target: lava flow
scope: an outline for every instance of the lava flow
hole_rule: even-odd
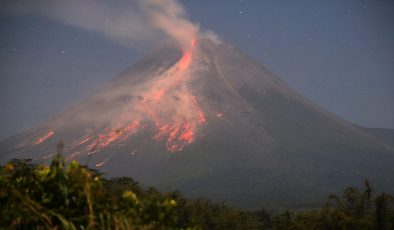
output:
[[[54,135],[54,131],[50,130],[49,132],[44,135],[38,138],[34,144],[37,145],[42,143],[49,139],[50,137]]]
[[[167,76],[158,80],[151,88],[151,92],[144,96],[145,99],[142,103],[150,104],[150,106],[141,106],[146,114],[150,114],[150,117],[154,124],[157,131],[153,138],[158,141],[165,140],[167,149],[172,152],[182,151],[184,146],[193,142],[199,125],[205,123],[205,115],[197,103],[196,97],[191,94],[188,88],[188,84],[190,79],[190,72],[189,68],[191,64],[196,40],[191,40],[191,50],[184,51],[183,55],[176,65],[168,71]],[[176,100],[171,100],[171,98],[176,98]],[[166,103],[172,103],[171,105]]]
[[[193,58],[196,41],[192,39],[190,48],[184,51],[182,56],[177,63],[166,71],[154,77],[153,80],[143,84],[136,89],[130,90],[139,98],[122,107],[116,116],[112,117],[107,126],[94,134],[86,134],[76,143],[72,149],[78,151],[85,151],[89,154],[98,152],[106,148],[125,141],[132,135],[152,127],[153,132],[152,139],[160,142],[164,142],[168,151],[173,152],[181,151],[186,145],[191,143],[195,140],[197,131],[199,127],[207,121],[204,113],[200,107],[195,96],[190,93],[189,86],[191,78],[190,73],[190,68]],[[102,166],[107,161],[103,161],[96,166]]]

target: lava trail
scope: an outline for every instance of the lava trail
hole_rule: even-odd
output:
[[[180,59],[166,71],[162,72],[156,76],[151,81],[136,89],[131,89],[138,97],[115,111],[116,115],[111,117],[106,126],[95,131],[85,132],[72,146],[68,159],[72,159],[79,156],[84,153],[91,154],[99,152],[105,149],[127,141],[139,132],[153,131],[151,138],[159,143],[163,143],[169,152],[178,152],[184,149],[186,145],[191,144],[196,139],[196,135],[200,127],[206,123],[206,116],[204,112],[200,107],[197,98],[190,91],[189,87],[191,78],[191,68],[195,54],[196,40],[192,40],[190,48],[184,51]],[[44,142],[55,133],[51,130],[48,134],[37,140],[36,144]],[[97,167],[103,166],[108,160],[108,158],[97,165]],[[131,146],[132,149],[137,146]]]

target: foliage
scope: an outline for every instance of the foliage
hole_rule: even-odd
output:
[[[370,229],[385,230],[394,229],[394,197],[383,193],[377,196],[373,200],[372,189],[368,181],[365,181],[363,191],[350,187],[346,189],[341,197],[334,195],[328,196],[329,201],[326,206],[320,209],[307,211],[287,212],[274,216],[271,225],[269,229],[321,229],[328,230],[341,229],[345,230]]]
[[[60,154],[54,158],[49,166],[43,165],[34,165],[30,160],[13,160],[0,167],[0,229],[177,229],[328,229],[374,229],[385,230],[394,229],[394,197],[385,193],[374,196],[369,182],[365,181],[363,190],[350,187],[345,190],[342,196],[330,195],[327,204],[320,209],[274,213],[263,209],[251,212],[202,199],[184,199],[178,191],[163,194],[154,188],[143,189],[135,180],[126,177],[107,179],[97,172],[79,164],[74,160],[66,166]]]
[[[53,229],[57,227],[67,229],[171,229],[176,227],[176,201],[159,194],[142,194],[140,188],[130,179],[121,178],[108,181],[95,172],[81,165],[74,161],[66,166],[62,157],[58,154],[53,160],[50,166],[41,165],[35,166],[28,161],[22,161],[14,160],[1,167],[0,186],[0,204],[1,208],[0,217],[0,225],[12,229],[29,229],[33,226],[38,229]]]

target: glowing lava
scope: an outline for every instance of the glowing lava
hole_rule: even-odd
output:
[[[89,155],[127,140],[132,135],[149,127],[153,127],[154,134],[152,136],[153,140],[160,142],[164,142],[168,151],[173,152],[181,151],[186,145],[191,143],[195,140],[197,132],[200,126],[206,122],[206,117],[199,105],[196,97],[192,95],[188,87],[191,79],[190,72],[190,67],[193,60],[194,48],[196,44],[196,40],[192,40],[190,49],[183,52],[182,56],[176,64],[163,73],[158,74],[153,80],[143,84],[143,85],[132,92],[139,97],[120,109],[119,113],[111,119],[106,127],[95,133],[86,135],[78,142],[74,145],[73,149],[86,151]],[[108,159],[96,165],[98,167],[103,166]],[[70,155],[71,158],[80,154],[77,151],[75,155]]]
[[[190,42],[191,46],[191,49],[186,51],[184,51],[182,58],[179,60],[178,65],[181,71],[184,70],[188,69],[189,65],[190,66],[192,59],[192,54],[194,50],[196,43],[196,39],[192,39]]]
[[[180,60],[178,65],[180,69],[180,70],[184,70],[187,69],[190,64],[192,59],[192,55],[190,51],[189,52],[185,52]]]
[[[95,140],[87,146],[87,149],[89,153],[91,153],[97,150],[101,150],[109,146],[114,143],[120,142],[126,139],[132,134],[136,132],[138,127],[139,123],[138,121],[134,121],[124,127],[120,128],[108,128],[104,129],[101,133],[97,135],[95,139],[92,137],[88,137],[83,143],[90,141],[91,139]]]
[[[43,136],[37,139],[35,143],[33,144],[37,145],[42,143],[49,139],[50,137],[54,135],[54,131],[50,130],[52,131],[50,131]]]

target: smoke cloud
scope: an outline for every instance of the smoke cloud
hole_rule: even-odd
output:
[[[97,0],[4,0],[0,4],[1,9],[16,14],[31,14],[44,16],[104,35],[116,42],[128,47],[138,47],[140,43],[153,42],[170,39],[178,44],[182,51],[182,55],[176,63],[171,66],[163,66],[143,74],[150,81],[137,81],[117,83],[108,88],[92,96],[89,103],[83,103],[71,112],[59,117],[49,125],[50,131],[37,140],[45,140],[59,130],[67,130],[68,125],[72,126],[71,122],[87,129],[81,131],[78,143],[73,143],[74,147],[89,153],[100,151],[112,145],[124,141],[141,130],[146,130],[146,124],[153,130],[152,138],[160,142],[164,142],[169,152],[181,151],[186,145],[192,143],[198,135],[198,131],[206,122],[205,113],[199,105],[199,100],[189,88],[193,75],[193,61],[198,54],[196,47],[196,40],[202,37],[207,37],[216,42],[218,37],[211,32],[200,33],[200,28],[189,20],[183,7],[175,0],[119,0],[115,1]],[[133,79],[133,72],[128,78]]]
[[[31,0],[5,0],[0,3],[1,9],[8,12],[16,14],[32,14],[44,16],[60,21],[65,22],[77,27],[102,34],[116,42],[128,47],[138,47],[140,43],[151,42],[156,42],[160,40],[166,40],[169,38],[176,42],[184,50],[190,48],[190,41],[197,36],[199,32],[199,28],[189,20],[183,7],[175,0],[122,0],[116,1],[94,0]]]
[[[169,36],[174,39],[180,44],[183,49],[189,49],[191,45],[191,41],[195,38],[198,30],[197,26],[191,23],[186,17],[184,9],[174,0],[139,0],[141,8],[144,13],[150,21],[151,24],[164,32]]]

